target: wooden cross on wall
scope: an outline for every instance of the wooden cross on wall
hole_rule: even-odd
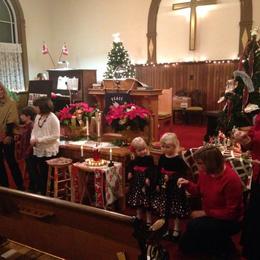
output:
[[[196,24],[197,20],[196,9],[197,6],[209,5],[216,4],[217,2],[217,0],[190,0],[190,2],[179,3],[175,4],[172,5],[172,9],[173,11],[187,8],[191,8],[190,15],[190,26],[189,45],[189,49],[191,50],[195,50],[196,36]]]

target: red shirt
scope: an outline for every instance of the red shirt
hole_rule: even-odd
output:
[[[238,175],[234,171],[229,164],[226,164],[226,167],[224,171],[221,175],[213,177],[212,175],[206,174],[206,172],[200,172],[198,182],[197,184],[190,182],[186,187],[189,192],[193,195],[200,195],[202,199],[202,208],[206,213],[207,216],[213,217],[218,219],[229,220],[240,220],[243,215],[243,190],[241,181]]]
[[[23,160],[27,158],[32,155],[33,151],[32,149],[33,149],[30,143],[31,134],[33,126],[33,124],[32,122],[28,124],[26,124],[20,127],[20,140],[17,142],[16,147],[16,156],[18,160]]]

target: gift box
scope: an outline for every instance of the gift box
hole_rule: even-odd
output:
[[[178,96],[173,96],[173,109],[176,108],[187,108],[191,106],[191,99],[190,97]]]

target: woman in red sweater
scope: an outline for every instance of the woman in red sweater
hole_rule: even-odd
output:
[[[240,225],[243,215],[243,192],[241,180],[228,163],[225,163],[224,158],[219,149],[214,146],[207,146],[200,149],[194,154],[194,158],[197,163],[200,172],[199,175],[198,183],[193,183],[183,178],[178,178],[178,183],[179,187],[183,186],[193,196],[200,196],[202,200],[202,210],[193,211],[191,215],[191,219],[187,225],[187,228],[180,241],[180,247],[184,253],[208,253],[214,255],[227,255],[233,245],[230,236],[240,230]]]

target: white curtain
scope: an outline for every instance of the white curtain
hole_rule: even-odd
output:
[[[0,79],[7,88],[12,91],[17,92],[25,91],[24,79],[23,75],[22,56],[21,58],[22,52],[21,44],[5,43],[0,43]]]

